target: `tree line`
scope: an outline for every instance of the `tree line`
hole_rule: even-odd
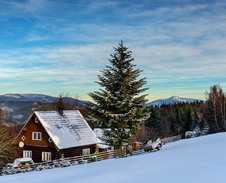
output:
[[[148,109],[150,116],[145,122],[145,131],[147,138],[151,138],[154,139],[158,137],[168,137],[172,136],[181,135],[184,137],[186,131],[195,131],[199,137],[199,135],[205,135],[210,133],[214,133],[221,132],[225,131],[226,126],[225,125],[225,114],[226,112],[225,95],[222,88],[218,85],[214,85],[210,87],[210,91],[206,93],[206,101],[199,101],[188,103],[164,104],[160,106],[154,106],[148,107]]]

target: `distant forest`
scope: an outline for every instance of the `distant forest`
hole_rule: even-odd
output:
[[[210,86],[210,91],[206,93],[206,101],[200,101],[189,103],[166,104],[159,106],[152,106],[148,108],[150,116],[146,121],[143,126],[138,137],[143,141],[150,139],[155,139],[159,137],[169,137],[178,135],[182,135],[182,139],[184,136],[186,131],[195,131],[199,137],[199,135],[205,135],[210,133],[214,133],[226,131],[226,117],[225,119],[226,110],[225,95],[222,88],[218,85]]]

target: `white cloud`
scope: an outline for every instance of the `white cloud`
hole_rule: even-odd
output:
[[[22,1],[10,1],[6,3],[9,8],[0,12],[1,17],[6,18],[12,17],[23,18],[27,20],[31,17],[34,18],[34,25],[16,43],[20,45],[24,44],[26,48],[13,47],[7,48],[1,47],[0,54],[0,80],[9,79],[15,86],[19,82],[23,85],[28,87],[30,83],[49,83],[49,87],[62,87],[62,89],[79,89],[80,86],[87,89],[87,86],[95,85],[94,83],[100,70],[104,68],[104,65],[108,64],[109,54],[113,52],[112,46],[117,46],[118,40],[123,39],[132,51],[137,67],[145,71],[141,74],[149,79],[148,86],[152,84],[159,84],[159,88],[162,88],[164,84],[174,81],[175,86],[170,91],[176,90],[185,91],[178,87],[179,83],[209,81],[225,78],[226,62],[226,24],[225,3],[199,4],[172,5],[167,7],[166,4],[153,8],[146,8],[145,4],[139,3],[140,4],[132,3],[125,7],[121,6],[124,2],[116,1],[92,1],[75,3],[59,1],[35,0]],[[100,13],[104,9],[110,9],[111,13],[105,12],[106,16]],[[9,35],[14,36],[10,31],[5,30]],[[58,14],[62,9],[69,10],[64,12]],[[206,88],[206,83],[199,85]],[[83,21],[85,16],[89,17]],[[161,93],[167,93],[166,90]]]

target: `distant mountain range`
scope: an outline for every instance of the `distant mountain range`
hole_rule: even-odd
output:
[[[40,94],[3,94],[5,95],[0,95],[0,106],[2,109],[10,114],[10,118],[6,121],[9,123],[18,124],[25,122],[33,112],[34,110],[38,110],[34,107],[37,106],[34,104],[40,104],[41,107],[41,103],[52,103],[56,102],[57,98],[52,96]],[[152,106],[150,105],[156,106],[156,105],[160,106],[163,104],[172,104],[180,102],[188,102],[201,101],[198,99],[194,99],[175,96],[165,99],[161,99],[153,101],[147,104],[147,106]],[[73,103],[77,105],[83,105],[88,102],[68,97],[65,97],[65,101],[68,102]]]
[[[25,122],[28,118],[33,112],[34,110],[38,110],[35,107],[39,102],[41,107],[41,103],[53,103],[57,101],[57,97],[47,96],[49,95],[37,94],[3,94],[5,95],[0,95],[0,106],[3,110],[11,115],[7,121],[8,123],[19,124]],[[64,97],[65,101],[68,102],[78,105],[83,105],[88,102],[80,100],[68,97]]]
[[[188,98],[176,96],[173,96],[169,98],[156,100],[148,103],[147,106],[161,106],[163,104],[172,104],[186,102],[184,103],[188,102],[189,103],[197,101],[202,101],[199,99]]]
[[[11,101],[23,101],[38,102],[51,103],[56,102],[57,98],[58,97],[53,97],[48,95],[38,94],[3,94],[5,95],[0,95],[0,102]],[[79,102],[81,104],[85,103],[85,101],[83,101],[69,97],[64,97],[66,101],[77,102]]]

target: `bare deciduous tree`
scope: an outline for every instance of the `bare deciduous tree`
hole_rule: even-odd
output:
[[[221,131],[226,131],[226,127],[225,108],[225,93],[224,95],[222,88],[219,86],[221,85],[214,85],[210,87],[210,92],[206,94],[207,96],[206,108],[205,113],[205,117],[210,125],[210,132],[213,133]]]
[[[12,161],[15,157],[16,153],[17,153],[15,145],[13,145],[14,138],[13,138],[12,134],[9,133],[9,126],[5,124],[6,115],[4,113],[0,107],[0,167],[4,166],[7,162]]]

